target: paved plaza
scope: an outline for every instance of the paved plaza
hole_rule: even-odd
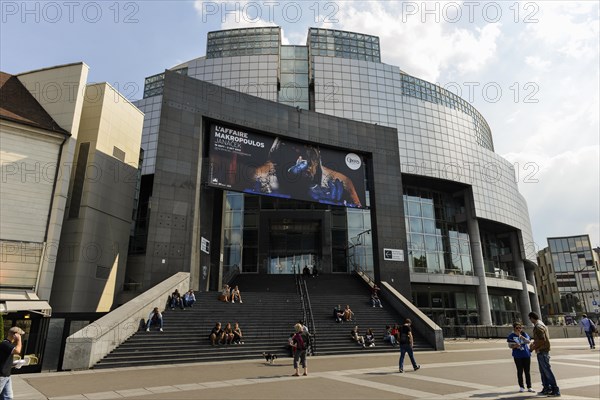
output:
[[[21,375],[13,375],[14,399],[62,399],[66,400],[109,399],[390,399],[518,399],[543,397],[532,393],[518,393],[515,366],[505,340],[447,340],[445,352],[416,352],[416,359],[423,367],[417,372],[412,371],[409,359],[405,360],[405,373],[398,374],[398,354],[369,354],[367,349],[361,355],[309,357],[309,377],[292,377],[292,359],[280,357],[273,366],[261,360],[177,365]],[[562,398],[575,399],[600,399],[600,351],[590,350],[584,337],[573,339],[552,339],[551,363],[562,393]],[[531,372],[534,389],[541,390],[540,378],[536,360],[533,356]]]

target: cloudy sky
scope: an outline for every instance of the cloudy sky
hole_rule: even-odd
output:
[[[142,97],[143,79],[179,63],[205,54],[206,32],[227,28],[282,25],[285,44],[305,44],[308,27],[321,27],[367,33],[381,37],[382,62],[398,66],[408,73],[441,85],[470,101],[484,116],[492,129],[496,152],[515,164],[519,186],[528,203],[536,247],[546,247],[546,237],[589,234],[594,246],[600,246],[599,81],[599,9],[597,1],[576,2],[566,1],[447,2],[337,1],[122,1],[26,2],[1,0],[0,70],[13,73],[82,60],[90,66],[90,81],[108,81],[132,100]]]

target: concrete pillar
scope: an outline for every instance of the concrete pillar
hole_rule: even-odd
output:
[[[522,284],[522,289],[519,294],[520,312],[521,313],[522,323],[528,326],[533,326],[527,316],[532,310],[529,295],[527,288],[527,282],[525,268],[521,255],[517,232],[510,232],[510,245],[512,260],[517,278]]]
[[[475,276],[479,278],[479,284],[477,289],[479,312],[479,323],[482,325],[492,325],[491,313],[483,257],[481,238],[477,219],[475,215],[474,204],[471,192],[467,191],[465,194],[465,203],[467,226],[469,236]]]
[[[537,293],[537,286],[534,271],[533,269],[527,269],[525,270],[527,278],[527,279],[533,286],[536,291],[536,293],[530,294],[530,299],[532,311],[536,312],[541,318],[541,314],[542,316],[539,300]]]

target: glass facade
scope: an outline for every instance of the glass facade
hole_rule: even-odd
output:
[[[241,193],[225,191],[225,206],[223,224],[223,275],[226,276],[231,271],[242,268],[242,260],[244,217],[244,195]]]
[[[309,28],[307,44],[310,50],[310,56],[323,56],[380,62],[380,49],[378,37],[359,33],[327,29]]]
[[[280,80],[278,101],[284,104],[305,109],[309,109],[309,73],[308,50],[306,46],[282,46],[280,58]]]
[[[511,251],[508,238],[502,238],[492,233],[482,231],[481,234],[483,245],[483,251],[484,265],[486,276],[496,278],[517,280],[515,270],[512,259]]]
[[[493,141],[491,131],[487,123],[478,111],[466,101],[455,94],[434,84],[412,76],[402,73],[402,91],[404,95],[409,96],[425,101],[443,105],[448,108],[458,110],[472,117],[473,121],[473,128],[477,143],[483,147],[493,151]]]
[[[450,288],[446,286],[438,285],[414,285],[412,295],[414,304],[438,325],[443,328],[445,336],[459,336],[464,333],[458,329],[459,326],[470,325],[477,325],[479,322],[479,318],[477,296],[474,288],[465,287],[461,288]]]
[[[462,201],[443,193],[411,187],[404,187],[404,196],[405,222],[408,235],[409,266],[412,272],[423,273],[473,275],[473,266],[469,238],[465,224],[459,224],[455,222],[455,215],[464,214],[464,206]]]
[[[163,89],[164,85],[164,73],[161,73],[145,78],[144,91],[143,98],[146,98],[162,94]],[[187,75],[188,71],[187,67],[179,68],[172,70],[183,75]]]
[[[280,27],[262,27],[260,28],[249,28],[228,30],[212,32],[208,32],[206,58],[219,58],[236,56],[255,55],[275,55],[279,54],[280,44]]]
[[[489,294],[489,302],[492,315],[492,323],[495,325],[509,325],[516,321],[524,322],[518,309],[520,309],[517,297],[508,295],[503,295]]]
[[[595,313],[599,309],[600,293],[598,270],[593,258],[592,249],[588,235],[570,237],[548,238],[548,242],[551,255],[551,264],[553,268],[560,297],[560,308],[562,313]]]

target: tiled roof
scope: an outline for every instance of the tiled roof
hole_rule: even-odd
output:
[[[59,133],[70,136],[70,133],[60,127],[24,86],[17,77],[0,71],[0,118]]]

